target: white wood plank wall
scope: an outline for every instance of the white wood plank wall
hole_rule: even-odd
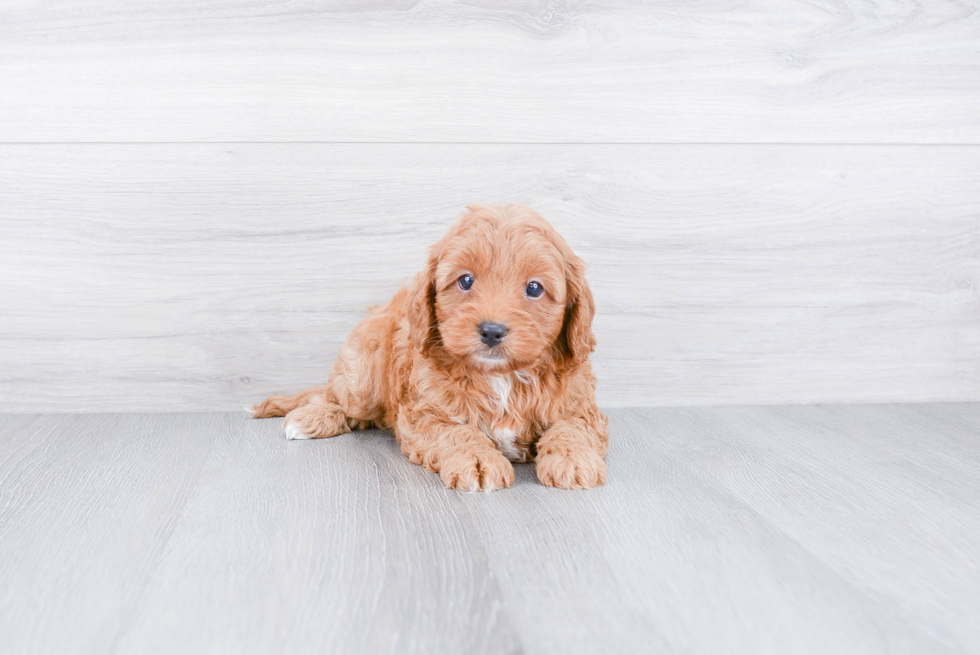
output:
[[[600,402],[611,405],[980,400],[980,2],[584,2],[216,1],[194,3],[12,0],[0,5],[0,411],[161,411],[234,409],[271,391],[297,389],[322,380],[342,339],[370,304],[382,301],[421,263],[424,249],[469,202],[527,202],[551,219],[588,263],[598,306]]]

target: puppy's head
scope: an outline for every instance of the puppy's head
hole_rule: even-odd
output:
[[[431,250],[427,266],[417,279],[409,312],[413,344],[427,354],[438,344],[449,356],[477,369],[506,371],[530,367],[548,357],[577,364],[587,358],[595,346],[591,325],[595,305],[584,275],[584,265],[547,221],[524,205],[472,206]]]

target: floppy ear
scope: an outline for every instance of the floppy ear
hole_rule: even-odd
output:
[[[435,278],[438,259],[434,250],[429,257],[426,269],[417,274],[410,291],[410,300],[407,310],[407,315],[410,331],[409,335],[413,346],[425,355],[429,354],[432,347],[439,337],[435,312],[436,294]]]
[[[579,364],[585,361],[594,349],[596,342],[591,326],[595,311],[593,296],[585,278],[585,265],[579,257],[570,255],[566,269],[567,296],[565,320],[560,339],[567,356],[573,364]]]

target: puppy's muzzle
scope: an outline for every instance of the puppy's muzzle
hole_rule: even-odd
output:
[[[493,347],[499,344],[507,334],[509,330],[506,325],[487,321],[479,323],[478,329],[482,342],[488,346]]]

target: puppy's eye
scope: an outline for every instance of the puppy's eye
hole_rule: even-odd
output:
[[[536,298],[541,296],[544,291],[543,286],[539,282],[535,281],[530,281],[527,285],[525,292],[528,297]]]
[[[474,277],[468,274],[462,276],[458,279],[457,283],[460,288],[465,291],[470,290],[474,283]]]

